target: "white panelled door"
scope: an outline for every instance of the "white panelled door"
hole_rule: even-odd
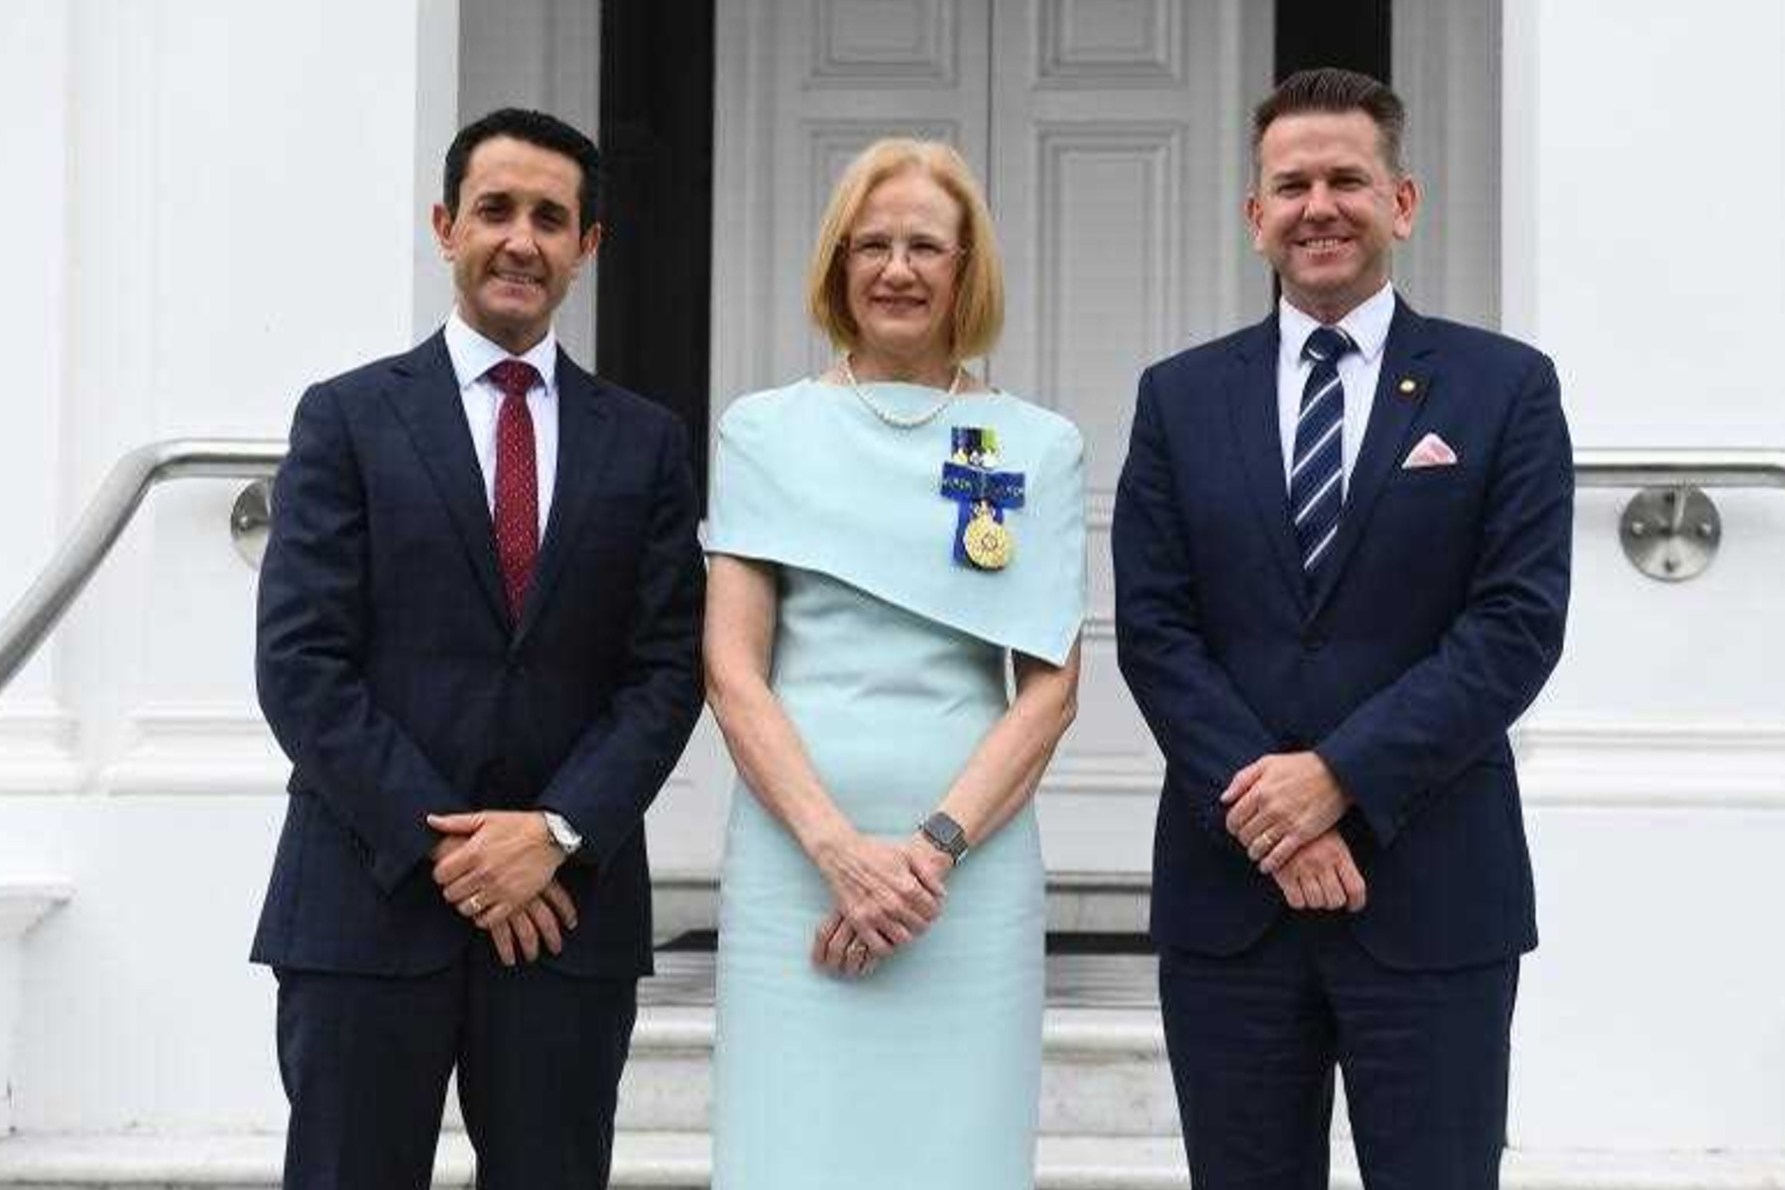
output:
[[[1109,522],[1139,373],[1150,362],[1258,316],[1269,300],[1268,276],[1251,254],[1238,213],[1249,158],[1247,105],[1270,85],[1269,6],[1235,0],[1025,0],[993,3],[991,162],[987,179],[1007,262],[1009,313],[1005,337],[990,367],[995,384],[1072,417],[1086,436],[1092,597],[1085,633],[1080,717],[1044,783],[1041,818],[1052,870],[1145,871],[1150,863],[1151,826],[1163,763],[1116,670]]]
[[[1108,525],[1138,373],[1147,362],[1257,316],[1269,300],[1268,276],[1250,253],[1238,214],[1248,160],[1246,106],[1270,85],[1270,6],[1226,0],[750,0],[722,6],[721,45],[732,45],[721,68],[715,297],[715,387],[718,402],[824,368],[829,351],[809,328],[803,306],[804,271],[823,202],[849,156],[880,135],[934,136],[956,143],[983,179],[1009,274],[1007,334],[988,367],[993,384],[1071,416],[1087,437],[1092,591],[1080,717],[1043,787],[1041,816],[1051,870],[1146,871],[1161,762],[1115,668]]]

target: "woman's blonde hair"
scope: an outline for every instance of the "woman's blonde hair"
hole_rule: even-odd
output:
[[[961,213],[959,270],[952,316],[950,351],[953,361],[987,355],[995,344],[1002,329],[1004,304],[1002,267],[989,212],[978,184],[963,157],[946,142],[887,137],[868,146],[850,163],[835,186],[819,228],[808,273],[807,296],[809,312],[815,324],[839,350],[850,351],[860,347],[860,328],[849,310],[846,275],[848,233],[871,192],[884,181],[915,170],[932,179],[958,203]]]

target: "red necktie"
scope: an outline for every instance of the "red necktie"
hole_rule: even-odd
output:
[[[504,394],[497,421],[493,520],[496,544],[508,602],[513,618],[518,622],[532,576],[538,545],[538,490],[534,428],[525,395],[539,379],[533,365],[511,358],[493,366],[486,375]]]

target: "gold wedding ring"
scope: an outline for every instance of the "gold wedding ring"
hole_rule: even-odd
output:
[[[847,952],[850,957],[858,959],[863,959],[867,956],[869,949],[865,943],[858,940],[851,943],[847,948]]]
[[[473,916],[475,916],[481,912],[482,905],[480,895],[474,892],[467,900],[467,904]]]

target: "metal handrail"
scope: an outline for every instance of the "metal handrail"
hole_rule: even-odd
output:
[[[42,573],[0,623],[0,691],[22,669],[88,583],[150,489],[165,480],[180,478],[271,478],[286,455],[287,443],[274,439],[179,439],[150,444],[127,453],[115,464],[66,541]],[[1744,448],[1728,449],[1674,448],[1584,448],[1574,451],[1576,482],[1581,487],[1785,487],[1785,450]]]
[[[181,478],[238,478],[263,479],[272,476],[285,456],[287,445],[282,440],[180,439],[149,444],[126,453],[112,468],[64,544],[0,624],[0,691],[26,663],[93,576],[151,488],[166,480]]]
[[[1785,488],[1785,450],[1757,448],[1581,448],[1573,452],[1577,486],[1607,488],[1630,487],[1762,487]]]

